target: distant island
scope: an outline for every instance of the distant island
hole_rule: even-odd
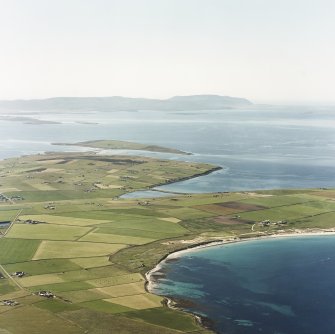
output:
[[[215,110],[239,108],[254,105],[248,100],[243,98],[215,95],[192,95],[190,96],[177,96],[167,99],[132,98],[119,96],[103,97],[57,97],[45,99],[19,100],[8,100],[0,101],[0,111],[6,111],[17,110],[24,111],[101,111],[131,111],[146,110],[169,111],[186,111],[191,110],[195,111],[204,110]]]
[[[169,148],[156,145],[150,145],[131,142],[127,141],[111,140],[95,140],[93,141],[89,141],[74,143],[53,143],[53,145],[77,146],[94,148],[103,149],[110,149],[133,150],[137,150],[154,152],[167,153],[187,155],[192,154],[176,149]]]

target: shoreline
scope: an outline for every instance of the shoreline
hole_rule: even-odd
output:
[[[183,255],[183,254],[190,253],[197,250],[229,244],[261,240],[284,238],[318,236],[332,235],[335,236],[335,228],[331,228],[329,229],[315,229],[307,230],[309,229],[302,230],[288,231],[281,233],[256,236],[248,238],[233,237],[223,238],[218,238],[218,240],[209,240],[187,246],[186,247],[169,253],[162,257],[152,269],[145,273],[145,283],[144,287],[147,292],[164,298],[164,305],[170,309],[184,312],[193,316],[196,322],[202,327],[215,333],[216,333],[211,325],[212,320],[198,314],[188,311],[181,306],[178,306],[178,301],[166,296],[156,294],[152,291],[157,284],[153,278],[154,274],[158,272],[162,269],[165,262],[173,259],[177,259]]]
[[[204,172],[195,174],[191,176],[182,177],[182,178],[175,180],[171,180],[153,185],[150,187],[142,189],[136,189],[138,190],[132,192],[128,192],[116,197],[119,197],[130,194],[138,192],[147,191],[152,191],[164,193],[169,194],[171,194],[171,196],[175,195],[179,196],[191,194],[197,194],[195,193],[190,193],[188,192],[184,193],[165,190],[155,189],[158,187],[177,183],[185,181],[204,176],[211,174],[215,172],[223,169],[223,167],[219,166],[213,166],[212,168]],[[131,198],[134,199],[141,199],[141,197],[137,197],[135,198]],[[149,197],[147,198],[151,198],[153,197]]]

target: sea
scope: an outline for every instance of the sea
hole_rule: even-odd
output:
[[[89,149],[76,146],[56,145],[52,143],[66,143],[102,139],[125,140],[176,148],[193,154],[182,155],[152,152],[121,150],[96,150],[98,154],[110,154],[141,155],[167,159],[210,163],[223,167],[219,171],[200,177],[159,187],[152,191],[143,191],[129,194],[125,197],[144,197],[165,196],[165,192],[190,193],[241,191],[288,188],[335,188],[335,107],[295,106],[269,106],[261,105],[244,109],[208,111],[163,111],[103,112],[99,111],[83,112],[71,112],[9,111],[0,113],[0,159],[53,151],[85,151]],[[329,236],[250,241],[201,249],[184,254],[176,260],[164,263],[164,275],[155,287],[156,293],[182,300],[185,310],[204,316],[218,333],[232,334],[251,334],[255,333],[278,334],[335,334],[335,287],[335,237]]]
[[[324,236],[292,237],[247,241],[189,251],[161,264],[160,275],[155,276],[156,281],[152,292],[175,299],[186,310],[208,319],[208,323],[217,333],[228,334],[333,334],[335,330],[335,290],[334,286],[335,274],[335,235]]]

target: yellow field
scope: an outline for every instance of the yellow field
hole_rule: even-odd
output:
[[[86,257],[99,256],[112,254],[126,246],[122,244],[110,244],[98,243],[82,242],[60,241],[42,241],[33,258],[33,260],[43,259],[58,258],[65,258]]]
[[[46,191],[50,190],[51,191],[56,190],[56,188],[51,186],[51,185],[43,183],[37,183],[33,182],[27,183],[27,182],[25,183],[32,187],[38,190]]]
[[[96,233],[90,233],[78,240],[83,241],[101,242],[108,243],[120,243],[132,245],[138,245],[148,243],[154,241],[154,239],[145,238],[141,237],[126,236],[110,234]]]
[[[157,296],[145,293],[143,294],[142,294],[127,296],[113,298],[105,299],[104,300],[112,303],[117,304],[131,308],[140,310],[143,309],[154,308],[163,306],[161,305],[162,298]]]
[[[26,287],[30,287],[40,285],[44,285],[64,282],[64,281],[59,275],[55,274],[45,274],[41,275],[37,275],[25,277],[18,279],[18,281],[22,286]]]
[[[112,297],[117,297],[141,294],[145,292],[144,288],[144,284],[142,281],[140,282],[126,284],[122,284],[113,286],[98,288],[98,290],[111,296]]]
[[[119,171],[119,169],[112,169],[107,172],[109,173],[115,173]]]
[[[85,269],[88,268],[100,267],[110,265],[111,263],[109,260],[108,256],[104,256],[100,257],[82,258],[77,258],[71,259],[71,261]]]

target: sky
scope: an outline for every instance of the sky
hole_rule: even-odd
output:
[[[112,96],[116,95],[136,97],[166,98],[176,95],[215,94],[244,97],[258,103],[292,103],[335,104],[335,0],[0,0],[0,99],[24,99],[60,96]]]

